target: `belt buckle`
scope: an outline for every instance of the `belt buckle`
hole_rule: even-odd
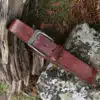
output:
[[[40,34],[44,35],[44,36],[52,41],[54,40],[43,32],[39,30],[35,30],[35,32],[34,33],[28,41],[27,43],[29,47],[30,46],[32,48],[38,53],[42,56],[47,56],[45,54],[40,51],[35,47],[34,48],[34,43],[37,39]]]

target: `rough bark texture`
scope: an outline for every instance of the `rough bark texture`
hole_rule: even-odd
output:
[[[27,86],[29,81],[30,75],[34,75],[35,74],[39,75],[41,71],[43,64],[43,59],[38,56],[32,51],[30,51],[31,49],[29,48],[21,41],[15,36],[7,31],[7,24],[11,22],[12,20],[16,18],[20,18],[27,23],[28,19],[28,17],[26,21],[26,15],[28,16],[29,13],[27,13],[31,11],[35,8],[30,9],[30,2],[29,0],[25,1],[26,0],[0,0],[0,48],[1,46],[0,51],[0,81],[8,83],[9,87],[8,95],[14,93],[16,90],[16,92],[20,92],[22,83]],[[31,2],[31,6],[33,4],[36,4],[35,1],[33,2]],[[10,100],[11,98],[9,97],[8,99]],[[25,5],[26,9],[24,7]]]

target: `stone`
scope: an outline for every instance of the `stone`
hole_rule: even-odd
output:
[[[61,99],[62,100],[66,100],[67,97],[67,100],[72,100],[72,96],[71,93],[67,93],[65,94],[61,94],[59,95]]]
[[[52,68],[54,67],[50,68],[43,72],[42,73],[38,80],[37,84],[36,88],[37,86],[37,91],[39,95],[42,100],[67,100],[65,99],[70,100],[100,100],[97,98],[100,98],[99,91],[99,87],[97,90],[88,84],[85,83],[80,80],[72,74],[69,72],[65,72],[64,69],[62,69],[58,67],[54,68]],[[51,77],[53,76],[50,74],[54,74],[55,72],[55,77]],[[96,93],[96,97],[95,95]]]
[[[73,31],[69,34],[71,35],[67,38],[65,45],[65,49],[67,50],[74,55],[85,62],[86,63],[92,66],[92,67],[99,68],[100,68],[100,33],[98,32],[94,29],[89,27],[90,26],[86,23],[78,25],[72,30]]]

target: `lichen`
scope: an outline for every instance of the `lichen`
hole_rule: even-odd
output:
[[[86,63],[94,67],[100,67],[100,55],[99,57],[100,53],[100,38],[99,40],[100,36],[100,33],[95,30],[96,29],[90,28],[88,24],[84,23],[85,24],[78,25],[73,29],[71,33],[66,42],[65,47],[66,49],[77,57],[82,60]]]
[[[69,98],[69,100],[98,100],[100,99],[99,90],[94,89],[93,87],[79,80],[79,79],[69,72],[65,72],[64,70],[60,68],[56,68],[56,69],[55,71],[53,67],[51,71],[51,68],[49,69],[41,74],[41,75],[37,83],[37,90],[41,99],[44,100],[67,100],[64,98]],[[50,74],[48,73],[54,74],[55,72],[55,77],[50,76]],[[64,80],[59,76],[64,76],[62,75],[67,75],[63,77],[65,78]],[[72,76],[70,79],[70,75]]]

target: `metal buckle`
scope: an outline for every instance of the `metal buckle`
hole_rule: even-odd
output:
[[[53,39],[41,31],[40,30],[36,30],[30,39],[29,38],[28,44],[33,44],[36,39],[38,38],[39,34],[42,34],[46,37],[52,41],[53,41]]]
[[[52,41],[53,41],[53,39],[41,31],[40,30],[36,30],[29,40],[28,41],[27,43],[29,47],[30,46],[32,48],[38,53],[43,56],[45,56],[45,54],[41,52],[36,48],[35,48],[33,44],[34,44],[34,40],[35,42],[36,40],[40,34],[44,35],[46,37]]]

